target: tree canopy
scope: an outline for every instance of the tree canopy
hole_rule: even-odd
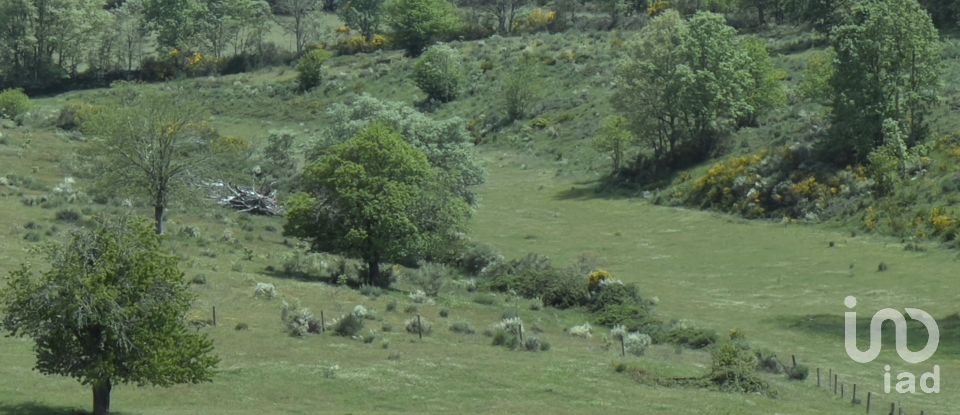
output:
[[[302,175],[304,193],[293,196],[288,203],[287,221],[284,226],[284,234],[309,240],[314,250],[339,253],[363,259],[367,266],[366,283],[381,286],[389,284],[380,271],[380,263],[419,258],[434,251],[459,231],[470,209],[463,200],[450,193],[438,180],[438,174],[423,153],[403,139],[401,135],[386,125],[374,123],[348,141],[334,147],[330,153],[305,168]]]
[[[831,84],[832,124],[827,149],[837,163],[864,162],[873,149],[884,143],[883,124],[888,119],[895,121],[905,136],[905,142],[909,146],[921,141],[927,134],[926,116],[932,104],[936,102],[941,70],[941,46],[938,33],[929,15],[916,0],[878,0],[861,3],[854,7],[848,21],[834,29],[830,38],[836,54]]]
[[[120,219],[113,221],[100,221],[93,228],[74,231],[63,244],[49,246],[45,252],[51,267],[37,275],[26,265],[13,273],[8,285],[0,293],[0,309],[3,315],[2,327],[12,335],[34,339],[37,359],[36,369],[43,374],[69,376],[93,388],[94,414],[103,415],[109,413],[111,386],[126,383],[163,386],[210,381],[219,358],[212,355],[213,345],[209,339],[188,329],[183,323],[193,298],[177,265],[178,259],[161,251],[159,238],[145,221]]]

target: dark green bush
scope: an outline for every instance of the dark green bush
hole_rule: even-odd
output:
[[[786,373],[789,380],[804,380],[808,377],[809,373],[809,368],[803,364],[791,367],[786,369]]]
[[[769,386],[757,373],[757,362],[755,356],[744,343],[730,340],[725,342],[715,349],[712,355],[712,366],[707,379],[722,390],[746,393],[769,393]]]
[[[717,333],[712,330],[683,327],[676,327],[665,332],[662,336],[658,338],[658,342],[663,343],[667,342],[685,346],[695,349],[700,349],[705,348],[716,343],[718,339]]]
[[[503,258],[497,250],[489,245],[471,242],[467,242],[461,249],[455,261],[457,267],[467,273],[473,275],[479,275],[492,266],[499,263],[503,262]]]
[[[319,85],[322,77],[322,66],[324,62],[332,56],[331,52],[321,49],[316,49],[305,54],[300,60],[297,65],[298,75],[298,82],[301,89],[307,91]]]
[[[592,296],[590,307],[591,311],[596,312],[611,306],[622,305],[632,305],[641,304],[642,300],[635,284],[611,283],[602,284]]]
[[[31,105],[29,97],[20,89],[7,89],[0,92],[0,117],[12,119],[25,112],[28,111]]]
[[[350,313],[341,318],[335,325],[334,330],[337,335],[345,337],[351,337],[357,335],[363,328],[363,319],[354,315],[355,314]]]
[[[55,219],[59,221],[66,222],[75,222],[79,221],[82,217],[80,213],[75,210],[71,209],[66,209],[60,210],[55,214]]]

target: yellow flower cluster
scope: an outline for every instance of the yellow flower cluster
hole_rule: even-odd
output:
[[[871,231],[875,231],[877,227],[879,220],[876,210],[872,206],[867,208],[864,218],[864,226],[867,230]]]
[[[342,34],[347,34],[351,32],[351,30],[348,26],[344,25],[340,25],[336,30],[337,33]]]
[[[189,67],[194,67],[203,64],[205,60],[205,56],[200,52],[196,52],[188,59],[187,63]]]
[[[594,291],[599,288],[602,281],[608,280],[612,278],[612,275],[608,271],[602,270],[596,270],[598,271],[591,272],[588,277],[588,288],[590,291]]]
[[[955,225],[955,220],[945,213],[942,208],[933,208],[929,217],[929,221],[938,234],[946,231]]]
[[[649,17],[654,17],[662,13],[671,7],[671,4],[666,0],[657,0],[648,6],[647,13]]]
[[[536,8],[527,16],[527,26],[535,30],[543,28],[551,24],[556,20],[557,14],[555,11],[547,10],[540,8]]]

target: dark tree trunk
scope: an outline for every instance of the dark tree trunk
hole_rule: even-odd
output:
[[[386,286],[380,281],[381,277],[380,264],[378,259],[373,259],[368,261],[368,283],[375,286],[382,287]]]
[[[110,411],[110,395],[112,387],[110,381],[103,381],[105,382],[100,382],[93,385],[93,415],[108,415]]]
[[[155,217],[156,233],[159,235],[163,235],[165,232],[165,206],[155,206]]]

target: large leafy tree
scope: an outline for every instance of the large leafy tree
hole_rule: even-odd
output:
[[[153,208],[157,234],[164,234],[166,213],[172,200],[177,194],[194,189],[217,168],[212,161],[216,149],[217,135],[203,120],[201,110],[178,96],[154,94],[143,95],[131,90],[122,89],[118,92],[122,97],[116,108],[99,112],[82,127],[94,138],[82,154],[97,179],[98,190],[126,196],[133,195],[145,198]],[[234,151],[228,147],[222,151]]]
[[[617,90],[613,98],[614,104],[629,122],[630,129],[652,148],[655,158],[668,164],[693,161],[707,155],[724,132],[735,126],[737,120],[757,114],[761,109],[752,106],[762,102],[758,89],[770,87],[767,74],[751,72],[770,70],[768,66],[755,63],[755,59],[762,57],[761,50],[750,52],[736,36],[736,31],[726,24],[722,16],[708,12],[699,12],[687,22],[675,11],[670,10],[653,19],[627,48],[627,55],[617,70]]]
[[[886,119],[894,120],[904,133],[907,146],[912,145],[923,139],[927,132],[926,116],[932,104],[936,103],[941,69],[941,46],[938,33],[929,15],[916,0],[877,0],[864,2],[854,7],[848,21],[834,30],[831,35],[832,45],[836,53],[832,81],[832,123],[827,148],[837,163],[865,162],[870,152],[884,142],[883,125]]]
[[[332,144],[337,144],[348,138],[355,136],[370,126],[378,123],[386,125],[399,133],[403,139],[425,154],[433,167],[441,172],[438,180],[454,195],[472,205],[477,203],[476,187],[484,182],[485,173],[475,154],[473,140],[466,128],[464,120],[455,117],[448,119],[434,119],[403,103],[381,101],[368,95],[362,95],[355,98],[351,103],[334,105],[329,112],[329,118],[333,121],[323,140],[313,146],[307,154],[309,160],[319,160]]]
[[[391,28],[394,42],[412,56],[418,56],[429,45],[457,29],[460,23],[456,7],[447,0],[390,0],[385,6],[387,24]]]
[[[218,359],[212,353],[213,345],[209,339],[188,329],[184,323],[193,298],[182,274],[178,269],[176,257],[162,252],[159,238],[144,221],[100,221],[94,228],[75,231],[63,244],[50,246],[46,251],[51,267],[37,276],[26,266],[12,274],[6,288],[0,291],[0,308],[3,314],[2,327],[12,335],[34,339],[37,359],[36,370],[44,374],[68,376],[92,387],[94,415],[109,414],[111,389],[115,385],[127,383],[164,386],[210,381]]]
[[[314,250],[339,253],[360,258],[367,264],[366,283],[381,286],[389,285],[380,270],[381,263],[421,257],[436,250],[463,225],[468,209],[467,205],[437,182],[438,172],[432,168],[426,156],[403,139],[397,132],[382,124],[374,124],[343,144],[336,146],[321,160],[307,166],[302,175],[304,193],[293,196],[288,203],[287,221],[284,226],[285,235],[308,239]]]

